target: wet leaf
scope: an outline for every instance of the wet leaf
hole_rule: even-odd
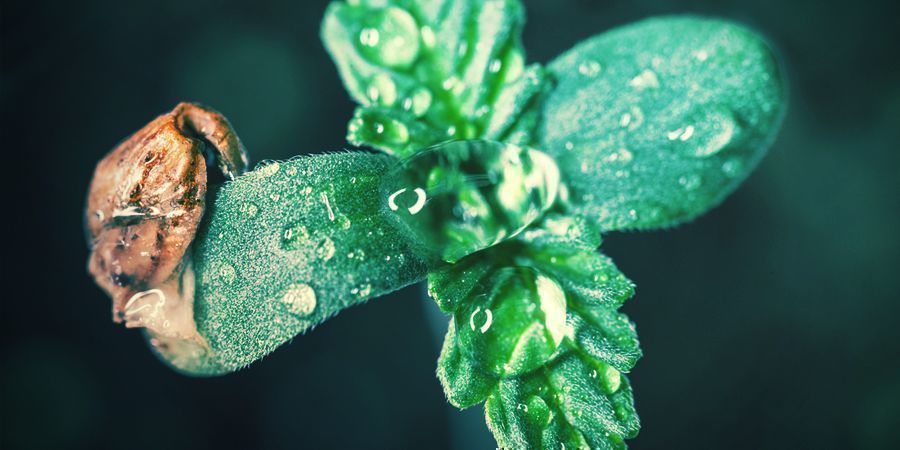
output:
[[[719,20],[686,16],[655,18],[618,28],[582,42],[553,61],[548,68],[557,83],[543,105],[538,147],[555,158],[568,185],[574,208],[601,224],[604,230],[661,228],[689,220],[718,204],[752,171],[773,140],[785,109],[785,90],[781,73],[771,49],[759,36],[741,26]]]
[[[349,93],[360,105],[349,126],[348,140],[357,145],[368,145],[404,157],[424,147],[448,140],[481,138],[503,140],[518,118],[545,85],[543,70],[538,66],[525,67],[520,35],[525,16],[521,4],[513,0],[449,0],[437,1],[394,0],[371,2],[336,2],[330,5],[322,26],[322,39],[334,61]]]
[[[235,370],[261,358],[296,335],[306,331],[345,308],[395,290],[422,279],[427,267],[406,246],[407,240],[388,224],[380,213],[381,202],[371,200],[378,197],[378,186],[391,161],[390,157],[363,153],[333,153],[269,163],[222,187],[213,206],[208,226],[197,240],[193,259],[197,282],[195,316],[200,334],[206,338],[214,359],[228,370]]]

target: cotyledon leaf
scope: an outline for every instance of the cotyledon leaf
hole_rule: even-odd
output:
[[[481,138],[501,140],[544,86],[544,70],[538,65],[525,67],[520,35],[524,20],[523,8],[518,0],[450,0],[436,1],[414,0],[382,0],[358,2],[335,2],[330,5],[322,25],[322,40],[333,59],[349,93],[360,105],[348,127],[348,141],[358,145],[369,145],[403,157],[408,156],[417,150],[446,140]]]
[[[210,212],[208,227],[200,234],[195,244],[193,266],[196,274],[195,315],[198,331],[207,340],[209,354],[205,365],[181,366],[182,370],[204,373],[236,370],[264,356],[299,333],[304,332],[345,308],[421,280],[427,269],[422,261],[407,248],[405,239],[387,223],[380,210],[379,184],[394,159],[383,155],[344,152],[296,158],[288,161],[268,163],[222,187]]]
[[[785,87],[776,59],[767,44],[757,35],[743,27],[722,20],[686,16],[654,18],[618,28],[582,42],[553,61],[548,68],[557,83],[544,102],[536,146],[555,158],[570,189],[573,207],[598,221],[604,230],[651,228],[669,226],[693,218],[719,203],[754,168],[774,138],[785,110]]]

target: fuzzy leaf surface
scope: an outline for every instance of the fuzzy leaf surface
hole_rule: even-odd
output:
[[[393,158],[382,155],[348,152],[310,156],[264,165],[222,187],[212,208],[208,226],[198,238],[193,257],[196,278],[195,317],[199,332],[206,339],[217,362],[228,370],[235,370],[261,358],[298,334],[308,330],[345,308],[387,293],[423,279],[428,268],[405,245],[406,240],[387,224],[380,210],[378,187]]]
[[[548,66],[556,85],[544,101],[537,146],[555,158],[571,191],[574,207],[600,224],[604,230],[661,228],[692,219],[718,204],[752,171],[773,140],[785,110],[785,86],[776,60],[770,48],[759,36],[741,26],[721,20],[686,16],[653,18],[606,32],[583,42],[558,57]]]

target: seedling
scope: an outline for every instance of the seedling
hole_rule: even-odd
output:
[[[525,15],[517,0],[358,0],[329,6],[321,36],[351,97],[360,104],[348,126],[348,141],[383,151],[329,153],[261,164],[246,175],[243,148],[225,117],[199,105],[183,104],[138,132],[99,163],[89,194],[88,223],[93,239],[91,273],[114,300],[114,318],[144,329],[155,352],[179,371],[204,377],[241,369],[345,308],[427,278],[429,294],[451,318],[436,372],[450,403],[463,409],[484,402],[487,423],[501,448],[622,448],[640,429],[627,374],[641,356],[634,326],[618,309],[634,293],[634,286],[598,248],[607,231],[666,228],[693,219],[722,201],[754,168],[771,142],[784,114],[785,90],[777,62],[765,42],[740,25],[694,16],[661,17],[618,28],[584,41],[546,65],[526,65],[520,37]],[[234,180],[207,188],[210,170]]]

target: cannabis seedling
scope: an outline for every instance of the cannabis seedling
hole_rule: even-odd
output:
[[[451,318],[436,371],[450,403],[462,409],[485,401],[486,421],[501,448],[622,448],[640,429],[627,374],[641,355],[633,324],[617,308],[634,293],[634,285],[598,250],[603,232],[663,228],[692,219],[722,201],[753,169],[771,142],[783,116],[785,93],[777,62],[766,44],[749,30],[720,20],[686,16],[649,19],[586,40],[545,66],[526,65],[520,38],[525,14],[516,0],[358,0],[329,6],[321,36],[358,108],[348,127],[348,141],[385,152],[340,152],[261,164],[245,175],[243,149],[226,119],[209,109],[184,103],[138,132],[99,163],[91,188],[87,214],[94,247],[89,270],[113,298],[115,319],[145,329],[153,350],[178,370],[195,375],[216,375],[240,369],[343,309],[427,278],[430,295]],[[209,189],[214,204],[205,211],[208,163],[234,180]]]

